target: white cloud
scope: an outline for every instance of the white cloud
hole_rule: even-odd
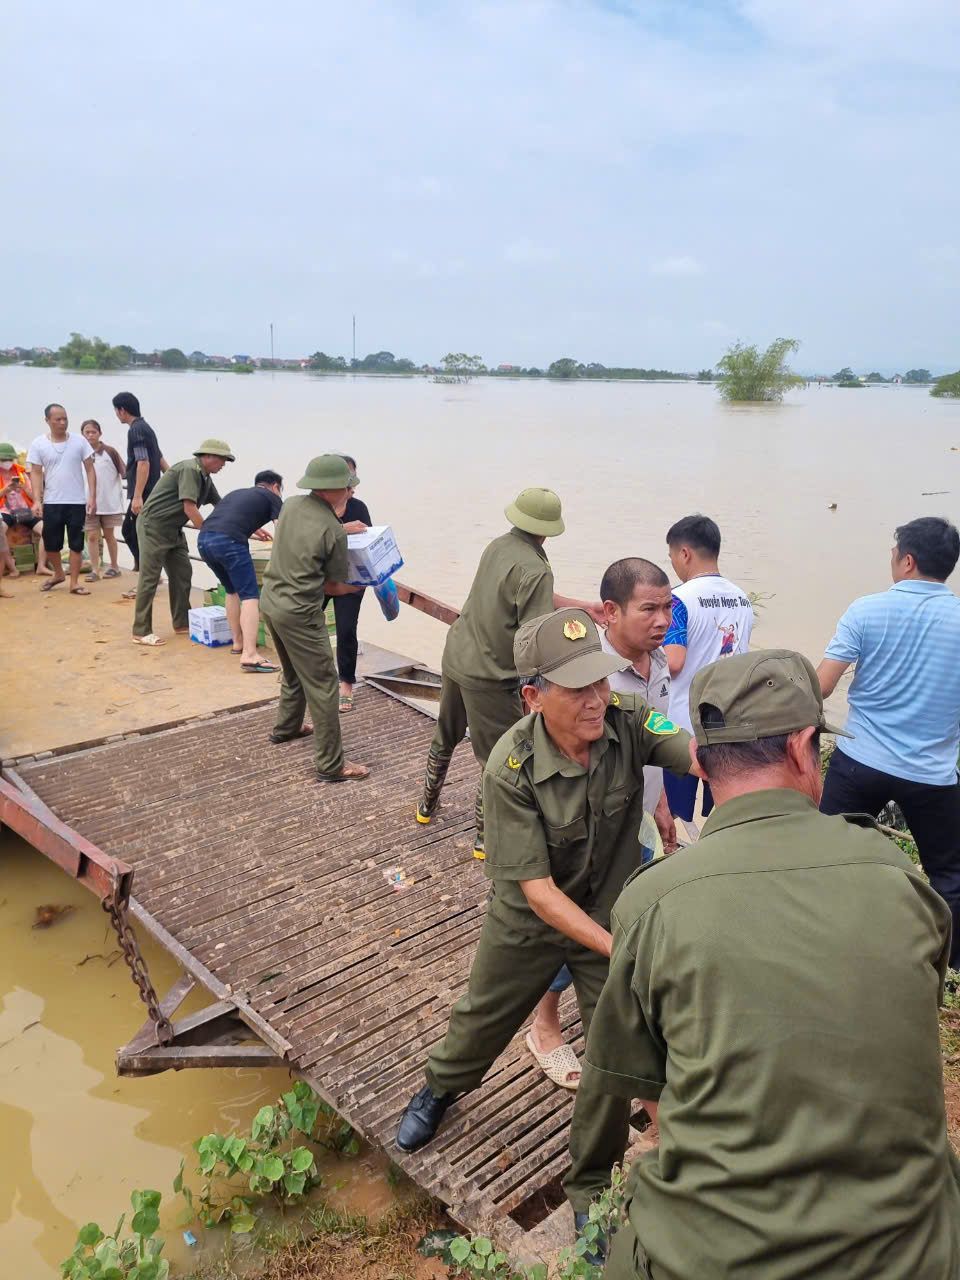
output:
[[[702,264],[692,256],[686,255],[666,257],[652,263],[650,269],[652,274],[661,276],[680,277],[689,277],[702,275],[704,271]]]

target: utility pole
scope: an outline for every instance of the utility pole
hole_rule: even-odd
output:
[[[352,346],[352,363],[355,364],[356,360],[356,316],[354,313],[352,320],[353,335]]]

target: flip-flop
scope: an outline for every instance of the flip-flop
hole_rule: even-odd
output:
[[[269,734],[269,740],[275,744],[279,744],[307,737],[312,735],[314,731],[312,726],[304,726],[295,733],[291,735],[280,736],[273,733]]]
[[[111,579],[121,576],[121,571],[117,568],[112,567],[103,572],[104,579]]]
[[[96,571],[91,570],[86,576],[87,582],[96,582],[100,580],[100,576]]]
[[[364,780],[369,777],[369,769],[363,766],[348,764],[343,771],[338,774],[318,774],[318,781],[322,783],[336,784]],[[346,772],[346,768],[362,769],[362,772],[351,773]]]
[[[132,636],[132,643],[145,647],[159,647],[164,645],[167,641],[152,633],[142,637]]]
[[[66,582],[66,577],[61,578],[53,578],[49,581],[43,584],[39,589],[42,592],[46,593],[52,590],[56,587]]]
[[[132,589],[123,592],[121,596],[121,600],[135,600],[137,595],[136,589]]]
[[[339,699],[339,713],[344,714],[353,710],[353,694],[340,694]]]
[[[243,651],[242,648],[233,648],[233,646],[230,650],[231,655],[235,655],[236,656],[241,655]]]
[[[581,1070],[580,1064],[572,1047],[565,1043],[546,1053],[539,1051],[534,1043],[532,1032],[528,1031],[525,1038],[526,1047],[548,1079],[562,1088],[573,1091],[578,1088]],[[577,1077],[575,1081],[570,1081],[570,1075],[575,1072]]]
[[[70,594],[74,594],[82,596],[90,596],[92,593],[84,587],[80,586],[70,588]]]
[[[256,673],[275,674],[279,672],[280,668],[270,663],[262,662],[254,663],[241,663],[241,670],[246,673]]]

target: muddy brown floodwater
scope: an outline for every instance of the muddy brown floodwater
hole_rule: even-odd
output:
[[[723,570],[746,589],[769,596],[754,634],[755,645],[796,647],[817,661],[840,613],[854,596],[888,586],[889,549],[895,525],[921,514],[957,515],[960,464],[960,403],[931,400],[925,389],[885,387],[856,390],[808,387],[779,406],[724,407],[709,385],[482,380],[451,388],[420,379],[321,378],[297,374],[78,374],[8,367],[0,369],[4,437],[24,446],[43,428],[42,406],[62,400],[75,429],[89,415],[102,421],[107,442],[123,447],[124,434],[109,405],[115,390],[133,389],[171,461],[187,456],[206,435],[227,438],[239,459],[217,479],[221,491],[250,484],[257,469],[272,466],[286,475],[289,494],[309,457],[331,448],[357,456],[363,496],[376,521],[392,523],[406,560],[403,580],[457,606],[463,601],[480,551],[505,526],[501,509],[525,485],[552,486],[563,498],[567,533],[547,543],[559,591],[593,597],[606,564],[624,555],[644,555],[665,564],[664,530],[680,516],[699,509],[716,517],[724,535]],[[115,1077],[112,1054],[143,1022],[143,1008],[121,962],[111,964],[112,939],[97,903],[53,866],[8,836],[0,839],[0,1101],[4,1157],[0,1170],[0,1254],[3,1274],[22,1280],[47,1280],[71,1248],[77,1226],[90,1219],[112,1225],[135,1187],[155,1187],[167,1195],[181,1157],[204,1131],[243,1125],[287,1084],[282,1072],[194,1071],[129,1081]],[[438,665],[445,628],[410,609],[388,625],[370,599],[361,614],[361,637]],[[330,1166],[347,1204],[374,1212],[391,1200],[382,1165],[367,1155]],[[8,696],[32,674],[8,643],[3,670]],[[72,904],[77,908],[46,930],[31,929],[37,904]],[[170,1195],[164,1217],[171,1258],[187,1261]],[[177,976],[167,955],[146,943],[151,971],[160,987]],[[65,693],[51,684],[51,708]]]

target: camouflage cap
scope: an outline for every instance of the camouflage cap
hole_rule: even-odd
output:
[[[305,474],[297,483],[299,488],[313,490],[335,490],[356,487],[358,480],[352,469],[341,455],[329,453],[313,458],[308,464]]]
[[[853,736],[827,722],[823,712],[823,698],[815,668],[805,656],[786,649],[767,649],[723,658],[699,671],[691,682],[690,695],[691,720],[698,746],[755,741],[761,738],[784,735],[812,726],[827,733]]]
[[[206,455],[219,456],[231,462],[236,460],[229,446],[225,441],[214,438],[206,438],[194,452],[195,457]]]
[[[564,608],[531,620],[520,627],[514,639],[514,661],[521,677],[540,675],[561,686],[573,689],[583,688],[626,668],[630,664],[603,652],[597,626],[585,611],[575,608]]]
[[[3,441],[0,445],[0,461],[15,461],[17,457],[17,451],[11,443]]]
[[[505,509],[505,515],[515,527],[532,534],[543,536],[556,536],[564,532],[564,524],[561,513],[561,504],[558,495],[548,488],[526,488]]]

